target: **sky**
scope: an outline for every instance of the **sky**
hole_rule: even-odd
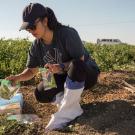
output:
[[[63,24],[68,25],[75,28],[78,32],[82,40],[85,41],[89,42],[96,43],[97,39],[107,38],[116,39],[120,39],[122,42],[135,45],[135,0],[1,0],[0,9],[0,38],[28,38],[32,40],[34,39],[28,32],[24,31],[19,32],[19,29],[22,23],[22,12],[25,6],[29,4],[30,3],[37,2],[42,4],[45,6],[52,8],[59,22]]]

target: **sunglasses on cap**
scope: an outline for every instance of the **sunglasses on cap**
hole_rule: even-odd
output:
[[[37,24],[37,23],[41,21],[40,17],[39,19],[38,19],[33,23],[35,24],[30,25],[25,29],[27,30],[36,30]]]

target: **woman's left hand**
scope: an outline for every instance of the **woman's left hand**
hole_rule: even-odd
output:
[[[49,71],[53,73],[61,73],[62,72],[62,68],[61,68],[60,64],[53,64],[47,63],[45,66],[46,69],[47,67]]]

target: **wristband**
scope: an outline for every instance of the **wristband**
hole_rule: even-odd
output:
[[[62,63],[59,64],[63,71],[65,71],[65,65]]]

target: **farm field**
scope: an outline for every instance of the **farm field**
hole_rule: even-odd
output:
[[[56,107],[50,104],[45,104],[39,103],[35,100],[33,92],[35,87],[31,86],[32,85],[26,86],[22,86],[20,90],[23,94],[24,99],[23,114],[34,114],[38,115],[41,119],[41,121],[31,124],[31,125],[15,123],[11,122],[5,122],[4,118],[1,115],[0,124],[0,129],[4,128],[3,132],[1,129],[0,133],[6,135],[47,135],[45,134],[52,135],[86,135],[133,135],[135,129],[134,124],[135,126],[135,93],[129,90],[132,90],[123,82],[126,82],[134,87],[135,87],[135,72],[125,71],[114,71],[110,72],[102,72],[99,78],[98,84],[90,90],[85,90],[82,95],[81,105],[84,110],[84,112],[80,117],[75,120],[67,127],[61,131],[54,131],[47,133],[44,132],[44,129],[51,116],[57,109]]]
[[[99,77],[98,82],[92,89],[84,90],[81,100],[81,105],[84,111],[82,115],[70,123],[70,125],[61,131],[53,131],[45,134],[45,127],[50,119],[51,115],[57,111],[57,107],[51,104],[45,104],[37,102],[34,96],[34,90],[37,84],[41,79],[38,75],[33,79],[29,81],[25,82],[21,82],[21,86],[20,91],[23,95],[24,101],[22,112],[22,114],[34,114],[38,116],[41,120],[30,124],[19,123],[16,121],[8,121],[4,115],[0,115],[0,135],[63,135],[134,135],[135,129],[135,66],[135,46],[133,45],[122,44],[118,45],[104,45],[102,46],[85,42],[85,47],[93,59],[95,59],[101,70],[101,73]],[[0,79],[4,78],[12,74],[17,74],[23,71],[25,67],[27,59],[27,55],[31,42],[26,39],[18,39],[14,40],[10,39],[8,40],[0,39]]]

